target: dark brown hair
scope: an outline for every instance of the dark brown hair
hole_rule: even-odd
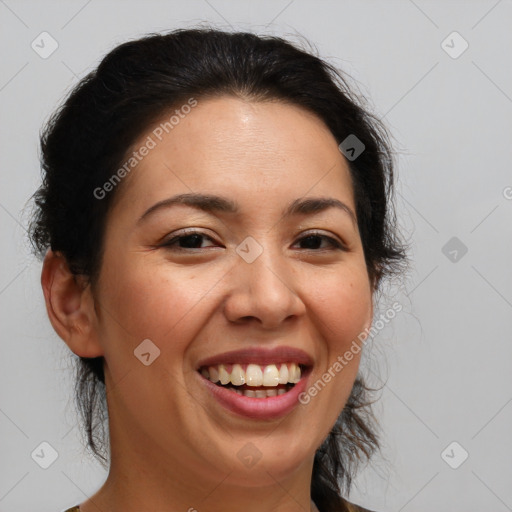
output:
[[[92,192],[104,184],[122,164],[128,148],[164,113],[190,98],[224,95],[232,95],[256,101],[281,100],[307,109],[323,121],[339,143],[354,134],[364,146],[364,151],[355,159],[348,159],[354,190],[357,219],[369,277],[376,291],[383,277],[397,272],[405,256],[396,231],[391,205],[393,186],[393,160],[387,132],[379,120],[364,106],[363,99],[352,92],[344,75],[322,59],[281,38],[244,33],[229,33],[212,29],[187,29],[151,35],[121,44],[106,55],[97,68],[80,81],[63,104],[48,121],[41,136],[42,184],[34,195],[35,212],[28,233],[35,251],[41,258],[48,247],[63,254],[73,274],[84,276],[94,289],[101,265],[106,217],[118,188],[99,201]],[[311,488],[312,498],[322,512],[354,509],[339,495],[348,491],[359,462],[370,457],[379,445],[369,402],[368,388],[359,376],[355,382],[350,397],[334,427],[315,455]],[[90,448],[103,463],[108,462],[105,388],[102,358],[77,358],[76,398]]]

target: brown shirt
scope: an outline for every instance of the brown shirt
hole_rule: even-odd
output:
[[[66,512],[80,512],[79,506],[78,505],[63,511]],[[366,509],[360,508],[362,507],[358,507],[353,510],[360,512],[373,512],[371,511]]]

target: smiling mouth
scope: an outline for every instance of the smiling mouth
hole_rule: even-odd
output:
[[[250,398],[266,398],[282,395],[291,390],[307,370],[306,366],[294,362],[264,365],[252,364],[222,364],[200,367],[199,372],[204,378],[225,389]]]

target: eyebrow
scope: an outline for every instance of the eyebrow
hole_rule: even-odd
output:
[[[169,208],[175,205],[185,205],[210,213],[221,212],[219,213],[240,214],[240,207],[235,201],[219,196],[194,193],[186,193],[177,195],[158,202],[146,210],[138,220],[136,224],[139,224],[149,217],[152,213],[164,208]],[[319,213],[330,208],[337,208],[349,215],[353,224],[357,225],[356,216],[352,209],[340,200],[333,198],[319,197],[297,198],[282,211],[282,216],[286,218],[295,215],[305,215]]]

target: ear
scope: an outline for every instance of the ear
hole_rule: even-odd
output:
[[[50,322],[57,333],[66,343],[73,352],[79,356],[89,358],[103,356],[103,350],[98,339],[96,325],[96,316],[91,288],[85,281],[72,274],[63,255],[50,249],[45,256],[41,276],[41,283]]]

